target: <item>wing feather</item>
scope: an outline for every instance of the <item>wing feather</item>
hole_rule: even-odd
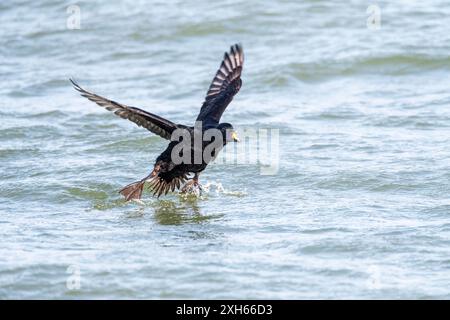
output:
[[[225,52],[223,60],[209,88],[204,102],[196,121],[210,121],[218,123],[223,113],[228,105],[232,100],[235,94],[237,94],[242,84],[241,77],[244,59],[243,49],[241,45],[237,44],[232,46],[229,53]]]
[[[107,110],[111,111],[115,114],[124,119],[127,119],[137,124],[137,125],[145,128],[151,132],[164,138],[170,140],[172,132],[181,126],[161,117],[138,108],[125,105],[108,99],[88,91],[79,86],[76,82],[71,79],[70,80],[76,90],[80,92],[82,96],[94,102]]]

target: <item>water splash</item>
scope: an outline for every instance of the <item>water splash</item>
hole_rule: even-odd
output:
[[[201,188],[195,187],[191,187],[187,190],[188,192],[183,193],[179,193],[180,198],[185,201],[195,201],[199,199],[204,200],[208,198],[208,196],[215,196],[223,194],[224,195],[228,195],[241,197],[247,195],[246,189],[242,190],[229,190],[223,187],[222,183],[215,181],[208,181],[207,183],[201,186]]]
[[[239,197],[247,195],[247,193],[246,189],[240,190],[229,190],[224,188],[221,182],[211,181],[206,183],[207,184],[202,186],[203,190],[204,193],[208,194],[213,193],[217,195],[222,194],[235,196],[239,196]]]

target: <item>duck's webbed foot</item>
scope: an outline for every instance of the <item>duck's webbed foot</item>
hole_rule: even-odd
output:
[[[185,184],[181,191],[181,193],[192,193],[200,195],[202,191],[202,187],[199,182],[198,179],[198,174],[195,174],[193,178]]]
[[[159,170],[159,166],[155,166],[155,167],[151,173],[140,181],[137,181],[126,186],[118,192],[124,196],[126,201],[135,200],[140,200],[141,198],[145,182],[146,182],[151,178],[155,177],[157,174]]]

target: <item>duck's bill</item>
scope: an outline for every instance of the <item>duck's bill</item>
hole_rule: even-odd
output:
[[[236,132],[234,131],[231,136],[234,142],[239,142],[240,141],[238,137]]]

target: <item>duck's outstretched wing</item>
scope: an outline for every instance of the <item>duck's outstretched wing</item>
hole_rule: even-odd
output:
[[[208,92],[197,119],[199,121],[219,122],[222,115],[228,105],[232,100],[235,94],[237,94],[241,86],[242,82],[240,78],[243,66],[244,58],[243,50],[241,45],[237,44],[232,46],[229,53],[225,53],[224,58],[209,88]]]
[[[100,106],[114,113],[122,118],[127,119],[135,123],[139,126],[143,127],[155,134],[169,140],[171,139],[171,135],[173,131],[181,126],[161,117],[138,108],[133,107],[118,103],[90,92],[82,88],[74,81],[71,78],[70,80],[76,90],[80,92],[82,96],[94,102]]]

